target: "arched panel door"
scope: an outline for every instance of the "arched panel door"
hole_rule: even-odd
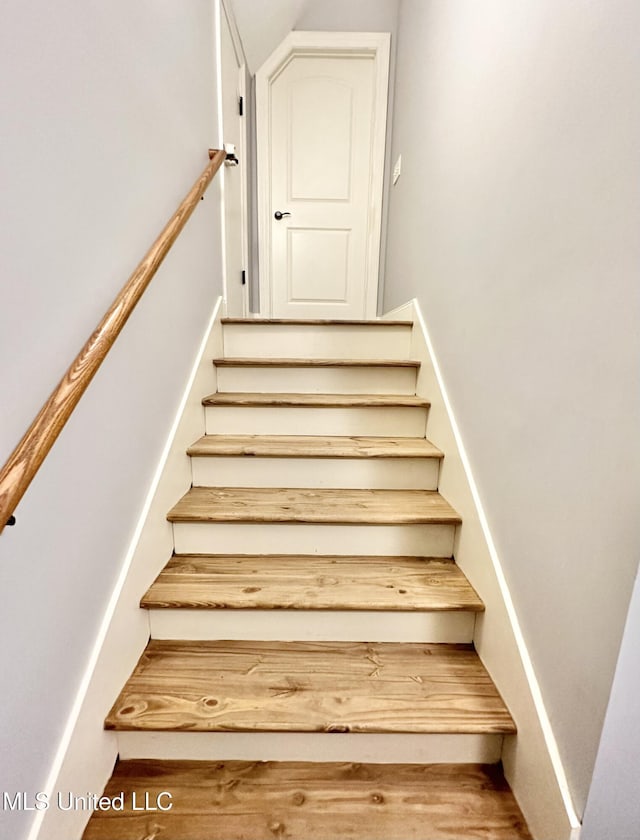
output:
[[[384,145],[386,126],[386,64],[381,96],[380,53],[375,49],[332,49],[326,44],[313,49],[292,48],[260,71],[258,84],[259,154],[261,138],[265,141],[258,172],[261,203],[261,299],[261,313],[274,317],[362,318],[374,316],[377,296]],[[328,33],[291,33],[295,36],[327,38]],[[383,42],[389,36],[372,36]]]

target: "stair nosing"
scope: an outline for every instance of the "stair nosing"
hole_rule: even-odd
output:
[[[204,435],[187,448],[187,454],[191,457],[304,458],[357,460],[368,459],[443,459],[445,454],[425,438],[381,438],[361,436],[325,436],[311,435],[307,436],[249,435]],[[424,442],[424,451],[411,451],[411,445],[420,449],[418,442]],[[213,450],[206,445],[209,441],[213,444],[214,440],[219,443],[219,448]],[[370,447],[371,451],[358,450],[358,444],[365,448]],[[337,447],[339,451],[332,451],[331,442]],[[327,441],[326,447],[319,445],[321,441]],[[279,449],[278,451],[269,451],[269,447]],[[403,445],[406,441],[408,445],[403,452]],[[349,443],[353,446],[349,452]]]
[[[185,554],[172,556],[140,601],[140,608],[152,610],[190,610],[345,611],[376,611],[438,613],[455,612],[484,612],[484,604],[464,574],[451,559],[406,557],[317,555],[204,555]],[[384,588],[360,577],[357,572],[365,567],[379,579],[387,581]],[[300,593],[297,597],[283,596],[290,581],[295,581],[295,590]],[[263,581],[269,574],[270,567],[274,569],[271,591]],[[444,588],[445,594],[439,601],[433,594],[442,594]],[[409,603],[398,595],[409,594]],[[323,588],[328,575],[330,579],[329,587]],[[345,587],[349,595],[339,598]],[[202,591],[216,595],[209,599]],[[254,584],[253,591],[244,587]],[[412,579],[419,572],[420,580]],[[194,584],[199,597],[194,596]]]
[[[322,525],[351,524],[363,526],[392,525],[461,525],[462,518],[436,490],[356,490],[348,488],[301,488],[192,486],[167,514],[167,520],[174,523],[214,523],[296,523]],[[442,509],[437,512],[410,513],[404,509],[393,513],[372,510],[366,503],[376,498],[380,501],[384,500],[389,508],[390,503],[400,503],[425,501],[425,497],[441,500]],[[322,503],[329,501],[340,506],[328,514],[323,512]],[[298,495],[298,499],[286,499],[286,493]]]
[[[386,369],[390,368],[415,369],[421,367],[421,361],[406,359],[393,360],[389,359],[354,359],[340,358],[333,359],[329,358],[263,357],[230,357],[226,356],[212,359],[215,367],[238,367],[301,368],[381,368]]]
[[[293,836],[290,826],[303,823],[303,831],[294,835],[311,840],[349,836],[353,840],[386,840],[400,835],[386,826],[401,826],[404,838],[478,837],[479,827],[491,822],[491,840],[534,840],[500,764],[457,763],[402,763],[397,761],[351,763],[307,755],[304,760],[218,760],[119,759],[106,786],[105,795],[124,797],[123,813],[95,809],[81,840],[109,839],[117,835],[121,840],[153,836],[142,830],[135,833],[124,826],[151,819],[136,812],[149,790],[176,791],[174,811],[159,818],[164,827],[154,836],[169,840],[207,836],[208,840],[227,840],[231,837],[265,837],[266,825],[271,836]],[[442,830],[443,813],[447,822],[456,826],[454,833]],[[242,828],[239,832],[237,814],[242,813]]]
[[[374,326],[397,327],[413,327],[413,321],[400,319],[314,319],[294,318],[290,319],[272,318],[243,318],[225,317],[220,319],[222,324],[250,324],[265,325],[269,324],[280,325],[302,325],[321,326],[326,325],[349,326]]]
[[[176,641],[150,639],[133,673],[107,715],[104,728],[123,731],[277,732],[463,734],[505,735],[517,732],[515,722],[472,644],[363,642]],[[356,685],[365,668],[368,702],[360,709],[340,704],[329,710],[315,707],[312,716],[310,702],[337,695],[351,698],[350,685]],[[463,706],[443,714],[441,697],[453,691],[452,697],[463,698]],[[212,690],[232,699],[242,696],[244,701],[235,709],[207,694]],[[246,696],[264,698],[259,706],[247,705]],[[223,669],[228,678],[222,685],[215,675]],[[163,697],[162,707],[158,709],[152,700],[157,694]],[[308,688],[297,685],[296,678],[308,682]],[[469,708],[469,697],[473,696],[477,708]],[[173,697],[174,711],[165,708]],[[286,709],[278,698],[286,698]]]
[[[315,408],[339,408],[394,407],[427,408],[431,407],[429,401],[415,395],[361,395],[274,393],[244,392],[222,392],[218,391],[203,398],[202,403],[205,407],[228,406],[245,407],[268,406]]]

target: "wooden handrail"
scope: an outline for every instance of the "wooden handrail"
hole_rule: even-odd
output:
[[[142,295],[225,159],[225,152],[221,150],[209,150],[210,161],[178,208],[128,280],[99,324],[48,399],[0,472],[0,529],[1,533],[69,417],[121,331]]]

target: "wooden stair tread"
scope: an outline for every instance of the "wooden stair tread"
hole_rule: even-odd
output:
[[[416,765],[286,762],[120,760],[104,792],[109,798],[124,793],[124,812],[94,811],[82,840],[140,840],[149,835],[150,814],[133,811],[134,794],[138,805],[144,802],[145,792],[150,792],[152,805],[160,791],[172,793],[172,810],[152,813],[153,836],[167,840],[268,840],[280,837],[290,840],[323,840],[346,837],[361,840],[532,840],[526,823],[499,765],[457,764]]]
[[[268,318],[247,318],[227,317],[221,319],[222,324],[257,324],[262,325],[267,324],[300,325],[321,325],[354,326],[412,327],[414,322],[409,320],[375,319],[290,319]]]
[[[429,407],[430,403],[426,400],[420,397],[412,395],[395,395],[325,394],[305,393],[301,394],[285,393],[275,393],[217,392],[202,399],[203,405],[208,406],[225,405],[230,406],[289,406],[312,407],[380,407],[384,406],[395,407]]]
[[[166,517],[172,522],[282,522],[380,524],[460,524],[461,517],[437,491],[417,490],[363,490],[323,488],[315,489],[296,488],[224,487],[192,487],[172,509]]]
[[[458,567],[450,561],[410,557],[357,557],[305,555],[176,555],[171,559],[141,600],[143,608],[229,609],[414,610],[430,611],[459,610],[481,611],[485,606]]]
[[[187,454],[191,456],[206,457],[242,456],[271,457],[346,458],[443,458],[443,453],[429,441],[423,438],[363,437],[333,436],[237,435],[205,435],[188,448]]]
[[[106,728],[124,730],[246,731],[498,734],[515,732],[515,725],[498,692],[471,645],[397,643],[218,641],[183,642],[151,640],[106,720]]]
[[[241,357],[224,357],[213,359],[213,364],[218,367],[263,367],[284,368],[303,367],[308,368],[349,367],[368,368],[372,367],[383,368],[420,368],[421,362],[412,360],[372,359],[289,358]]]

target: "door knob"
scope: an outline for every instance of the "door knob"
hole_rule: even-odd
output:
[[[274,214],[274,218],[279,221],[285,216],[289,216],[292,214],[288,211],[282,212],[278,210]]]

